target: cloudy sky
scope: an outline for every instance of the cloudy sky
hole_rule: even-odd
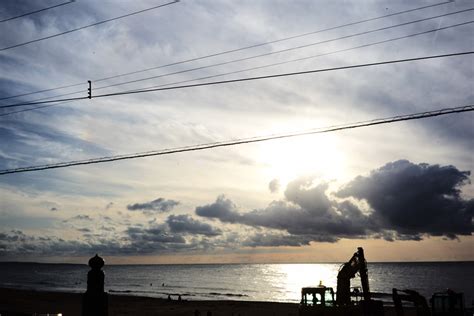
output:
[[[115,263],[263,262],[310,262],[347,260],[358,245],[365,247],[369,261],[428,260],[474,260],[474,188],[471,173],[474,169],[474,114],[470,112],[433,118],[288,139],[147,158],[0,176],[0,260],[80,262],[98,252]],[[69,4],[0,23],[0,104],[6,105],[62,95],[86,97],[88,80],[92,81],[93,95],[182,83],[195,83],[468,51],[474,48],[474,21],[473,1],[312,0],[213,1],[187,0],[64,35],[16,47],[9,47],[166,3],[158,0],[126,1],[77,0]],[[68,102],[32,111],[33,106],[0,109],[0,170],[154,150],[296,131],[474,104],[474,65],[472,55],[288,77]],[[9,0],[0,2],[0,20],[61,3],[57,0]],[[351,23],[385,15],[391,16],[357,24]],[[439,4],[401,14],[394,13]]]

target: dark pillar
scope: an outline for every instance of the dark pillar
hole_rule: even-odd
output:
[[[96,254],[94,257],[89,260],[89,265],[92,269],[88,272],[87,281],[87,291],[83,294],[82,307],[82,316],[108,316],[108,300],[107,293],[104,292],[104,273],[101,269],[104,265],[104,260]]]

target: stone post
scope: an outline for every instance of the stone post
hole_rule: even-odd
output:
[[[108,316],[108,298],[107,293],[104,292],[104,280],[105,276],[103,271],[101,270],[105,263],[103,259],[96,254],[93,258],[90,259],[88,263],[91,269],[88,273],[87,278],[87,291],[83,294],[82,305],[82,316]]]

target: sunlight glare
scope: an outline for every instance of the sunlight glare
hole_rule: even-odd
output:
[[[268,177],[279,179],[280,183],[283,187],[290,181],[302,176],[316,176],[328,180],[338,179],[343,172],[344,158],[342,152],[339,148],[337,138],[332,135],[310,135],[263,143],[260,148],[260,161],[267,166],[266,173]]]
[[[286,292],[288,296],[288,299],[292,299],[300,297],[301,289],[302,287],[317,286],[321,283],[326,286],[335,287],[335,282],[338,268],[337,265],[331,264],[284,264],[278,266],[279,272],[281,276],[282,282],[286,287]]]

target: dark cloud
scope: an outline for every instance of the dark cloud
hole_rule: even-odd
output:
[[[474,214],[474,200],[464,200],[460,195],[460,188],[469,182],[470,171],[459,171],[456,167],[424,164],[414,164],[406,160],[398,160],[371,172],[369,176],[359,176],[349,183],[336,194],[340,197],[353,197],[367,201],[374,211],[370,216],[381,229],[395,231],[400,235],[398,239],[413,236],[413,239],[420,239],[419,234],[426,234],[434,236],[439,236],[443,235],[449,238],[454,238],[458,235],[470,235],[474,230],[472,219]]]
[[[280,183],[278,179],[274,179],[269,182],[269,189],[271,193],[277,193],[279,191],[280,187]]]
[[[14,252],[19,252],[24,251],[29,249],[33,243],[37,242],[35,237],[25,235],[22,231],[18,230],[12,230],[9,232],[0,232],[0,256],[4,256],[11,253],[14,248]]]
[[[217,219],[225,223],[237,223],[255,227],[261,227],[282,230],[294,236],[305,236],[308,240],[334,242],[341,238],[383,238],[387,240],[421,240],[424,235],[455,238],[459,235],[470,235],[473,231],[474,200],[463,200],[460,195],[460,188],[468,182],[469,172],[460,171],[452,166],[445,166],[411,163],[405,160],[400,160],[388,164],[374,171],[367,177],[357,177],[337,193],[338,198],[353,198],[367,201],[371,208],[370,212],[364,212],[355,204],[349,200],[336,199],[328,194],[328,183],[314,184],[311,179],[300,179],[289,183],[285,192],[285,199],[271,202],[268,207],[248,212],[240,212],[232,201],[220,195],[214,203],[196,208],[196,215]]]
[[[179,243],[183,244],[187,241],[180,235],[171,233],[163,226],[156,226],[151,228],[133,227],[129,227],[126,231],[126,233],[130,238],[133,242],[158,243]]]
[[[216,202],[196,208],[195,213],[200,216],[230,224],[241,224],[249,227],[233,233],[226,233],[189,215],[170,215],[163,223],[156,219],[145,224],[133,224],[122,230],[115,227],[101,227],[94,235],[89,228],[74,228],[82,233],[82,239],[66,240],[53,236],[32,237],[19,230],[0,232],[0,256],[19,255],[89,255],[97,252],[106,255],[128,255],[174,253],[182,251],[200,251],[216,248],[305,246],[313,242],[336,242],[342,238],[380,238],[388,241],[403,240],[421,240],[428,236],[441,236],[447,239],[454,239],[461,235],[471,235],[473,231],[474,199],[467,200],[461,196],[461,190],[469,181],[470,172],[459,170],[455,167],[425,164],[415,164],[405,160],[398,160],[387,164],[365,176],[359,176],[331,194],[328,182],[316,182],[308,178],[302,178],[288,184],[283,199],[274,201],[264,208],[243,212],[229,199],[222,195],[217,197]],[[67,221],[92,221],[91,216],[79,214]]]
[[[36,238],[29,236],[25,235],[22,231],[18,230],[12,230],[8,233],[0,233],[0,242],[21,242],[33,240]]]
[[[240,215],[237,211],[236,207],[231,200],[227,199],[224,195],[220,195],[214,203],[208,205],[197,207],[195,211],[196,214],[203,217],[216,218],[224,222],[234,223],[239,221]]]
[[[206,223],[201,222],[192,218],[191,216],[187,215],[170,215],[166,222],[172,232],[177,233],[183,233],[198,234],[208,236],[216,236],[222,234],[221,230],[217,229]]]
[[[54,256],[58,255],[62,256],[66,255],[71,256],[88,256],[97,253],[105,255],[136,255],[166,253],[175,253],[180,251],[201,249],[209,247],[207,242],[199,239],[194,238],[189,241],[179,234],[175,234],[169,231],[165,225],[145,228],[141,227],[130,227],[120,234],[116,234],[111,238],[106,238],[100,234],[91,234],[87,228],[77,230],[84,232],[83,239],[64,240],[55,236],[45,236],[39,237],[29,236],[20,231],[12,231],[8,233],[0,232],[0,257],[29,256]]]
[[[263,227],[281,230],[285,230],[292,235],[311,236],[312,240],[333,242],[342,237],[359,237],[367,234],[367,227],[371,226],[358,208],[348,202],[340,203],[329,200],[326,193],[328,187],[326,182],[313,187],[310,179],[302,179],[289,184],[285,193],[286,199],[272,202],[267,208],[243,213],[238,212],[234,204],[223,196],[219,196],[215,203],[196,208],[196,214],[205,217],[218,219],[223,222],[244,224],[255,227]]]
[[[44,236],[40,238],[29,236],[18,230],[13,230],[9,232],[0,232],[0,256],[17,256],[44,255],[48,256],[61,255],[90,255],[94,253],[100,253],[106,255],[134,255],[168,253],[174,253],[182,251],[191,251],[208,249],[214,247],[207,238],[222,235],[220,230],[187,215],[170,215],[166,221],[160,224],[155,221],[148,225],[144,225],[139,223],[129,226],[124,231],[112,226],[103,226],[96,230],[86,227],[74,227],[75,230],[82,233],[81,238],[73,240],[66,240],[53,236]],[[81,219],[92,220],[88,215],[77,215],[73,219]]]
[[[251,247],[269,247],[292,246],[298,246],[309,245],[311,241],[313,241],[312,237],[303,236],[287,235],[267,233],[256,233],[242,240],[242,246]]]
[[[158,212],[160,213],[167,212],[171,211],[174,207],[178,205],[179,203],[178,201],[163,199],[165,198],[159,198],[150,202],[132,204],[127,206],[127,209],[131,211],[141,211],[150,213],[153,212]]]

